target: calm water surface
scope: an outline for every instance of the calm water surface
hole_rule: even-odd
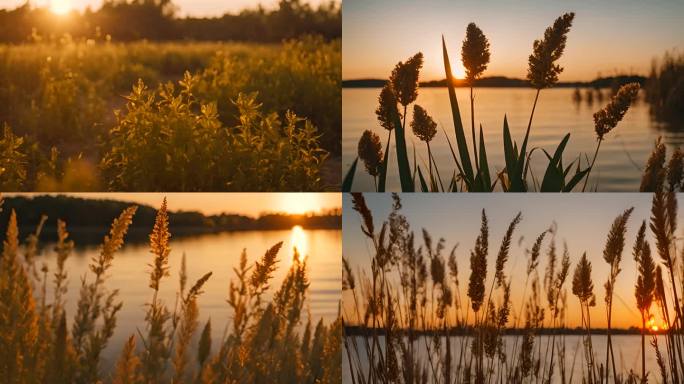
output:
[[[684,142],[684,126],[678,133],[667,129],[650,118],[647,104],[641,101],[633,105],[619,126],[605,137],[589,186],[598,186],[598,191],[638,191],[642,170],[658,136],[662,135],[669,149]],[[608,103],[607,95],[601,103],[595,97],[592,105],[585,101],[577,104],[572,101],[573,89],[559,89],[542,90],[536,109],[530,137],[530,146],[543,148],[552,154],[565,134],[572,133],[565,152],[564,164],[568,164],[579,155],[593,156],[596,144],[592,114]],[[504,167],[502,130],[504,117],[506,113],[513,138],[520,145],[523,140],[536,90],[520,88],[481,88],[475,90],[475,110],[476,126],[481,123],[484,131],[490,168],[499,171]],[[369,129],[379,135],[383,143],[383,151],[387,140],[387,132],[377,122],[375,111],[380,89],[343,89],[343,168],[346,173],[357,154],[358,140],[364,130]],[[447,132],[450,142],[455,146],[455,137],[447,88],[421,88],[417,103],[424,107],[438,124],[438,132],[431,145],[443,181],[446,188],[456,167],[443,130]],[[413,144],[422,170],[427,170],[427,150],[425,144],[416,138],[407,124],[407,142],[410,160],[413,164]],[[467,140],[471,142],[469,89],[459,87],[456,91]],[[359,164],[352,189],[358,191],[374,191],[373,180]],[[396,165],[396,151],[392,147],[387,184],[388,190],[398,191],[400,187]],[[535,177],[541,178],[548,160],[539,149],[532,158]]]
[[[617,373],[627,373],[632,370],[641,375],[641,339],[639,335],[613,335],[612,341]],[[583,337],[576,335],[560,336],[565,339],[566,352],[565,361],[566,380],[573,383],[582,382],[582,372],[587,370],[584,360]],[[652,382],[660,382],[660,376],[654,350],[649,344],[650,338],[646,338],[646,369]],[[592,340],[596,364],[605,364],[605,351],[607,339],[605,335],[593,335]],[[349,362],[346,351],[343,355],[343,384],[352,383],[350,372]],[[457,360],[463,343],[464,337],[450,337],[452,352]],[[425,346],[425,338],[419,338],[415,345],[421,358],[427,363],[427,350]],[[542,347],[542,356],[550,338],[546,336],[537,336],[535,340],[535,348]],[[512,356],[512,351],[516,336],[505,336],[504,340],[508,357]],[[559,363],[557,355],[553,361],[556,368],[553,383],[560,383]],[[658,343],[661,353],[665,353],[665,340],[663,336],[658,336]],[[363,337],[355,337],[360,353],[364,350]],[[363,370],[367,373],[368,361],[362,359]],[[352,353],[355,370],[357,366],[356,354]],[[521,336],[518,340],[518,351],[522,340]],[[384,340],[381,336],[381,346],[384,345]],[[560,337],[556,336],[556,344]],[[444,348],[444,337],[442,343]]]
[[[216,345],[233,316],[226,301],[230,279],[234,278],[233,268],[237,267],[242,250],[246,248],[249,264],[261,257],[268,248],[280,241],[285,242],[279,254],[278,267],[271,282],[271,293],[279,287],[291,263],[293,246],[297,246],[307,258],[310,283],[303,321],[310,315],[313,323],[322,318],[328,324],[337,317],[338,305],[341,295],[341,230],[302,230],[299,226],[290,231],[258,231],[214,234],[171,239],[170,276],[162,280],[161,297],[171,309],[174,304],[182,255],[186,255],[188,286],[192,284],[206,272],[212,271],[213,275],[205,285],[199,301],[201,327],[210,317],[212,322],[212,339]],[[119,289],[119,298],[125,303],[118,315],[116,331],[105,353],[104,370],[113,365],[128,337],[139,329],[144,332],[145,303],[151,299],[152,290],[148,287],[149,277],[149,263],[153,260],[147,244],[125,245],[116,255],[106,285],[107,289]],[[87,271],[90,258],[99,254],[98,247],[76,248],[66,264],[69,279],[66,309],[70,327],[75,312],[81,278]],[[43,258],[53,272],[56,258],[50,247],[45,247]]]

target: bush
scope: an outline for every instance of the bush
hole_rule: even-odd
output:
[[[204,102],[197,97],[194,90],[200,78],[186,73],[184,80],[178,82],[179,90],[171,83],[161,86],[155,91],[150,91],[141,80],[127,99],[126,112],[117,112],[117,124],[110,132],[105,145],[108,149],[101,163],[103,175],[113,190],[175,191],[250,190],[314,190],[320,188],[320,165],[327,155],[319,146],[316,130],[310,123],[289,112],[283,122],[274,114],[264,114],[254,95],[239,94],[235,100],[240,123],[228,128],[219,120],[215,102]]]

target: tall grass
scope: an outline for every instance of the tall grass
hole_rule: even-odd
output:
[[[591,342],[596,335],[594,307],[598,296],[591,264],[599,258],[583,252],[573,263],[568,245],[557,247],[557,226],[553,224],[536,237],[527,251],[526,276],[510,276],[508,261],[512,240],[523,217],[520,213],[512,218],[501,240],[496,258],[492,260],[489,218],[483,209],[478,234],[468,255],[459,256],[455,245],[447,257],[447,241],[441,238],[435,243],[426,228],[417,236],[403,212],[400,197],[393,194],[393,207],[387,219],[378,224],[362,194],[352,194],[353,207],[361,217],[363,235],[372,244],[370,269],[358,270],[345,259],[343,276],[345,336],[345,352],[350,376],[354,383],[570,383],[613,383],[680,382],[683,373],[680,289],[683,283],[676,225],[677,201],[674,192],[658,191],[653,195],[650,225],[644,220],[633,242],[636,307],[641,325],[640,368],[618,370],[612,340],[616,281],[626,278],[620,273],[627,261],[622,258],[626,244],[633,241],[626,236],[633,212],[632,207],[617,215],[611,227],[607,229],[603,257],[609,266],[604,295],[606,347],[600,350]],[[582,344],[576,348],[566,343],[569,292],[580,303],[581,329]],[[661,315],[667,325],[658,332],[652,332],[647,320],[654,314]],[[646,371],[646,356],[656,356],[658,371]],[[646,230],[653,234],[658,262],[652,256]],[[470,262],[464,288],[461,262]],[[522,296],[512,298],[511,285],[522,291]],[[540,260],[546,256],[545,271],[540,270]],[[574,373],[578,365],[581,378]]]
[[[680,123],[684,115],[684,54],[675,52],[666,52],[661,59],[654,59],[651,67],[651,71],[646,84],[646,99],[650,104],[652,114],[659,120]]]
[[[326,153],[338,154],[341,129],[341,45],[339,41],[327,42],[317,37],[305,37],[280,44],[202,43],[114,43],[105,39],[78,41],[67,38],[0,48],[0,124],[10,126],[12,134],[23,141],[0,145],[4,157],[22,171],[0,173],[0,183],[4,190],[170,190],[256,190],[242,180],[231,178],[236,174],[256,175],[272,172],[284,177],[268,176],[257,185],[259,190],[321,190],[338,181],[320,182],[320,169]],[[149,144],[146,151],[157,158],[157,170],[143,168],[151,165],[133,157],[141,151],[121,154],[129,157],[110,161],[109,154],[122,150],[115,143],[120,135],[128,135],[125,141],[140,145]],[[175,183],[164,176],[165,169],[192,160],[202,160],[201,166],[193,163],[194,169],[206,169],[214,175],[211,180],[186,178]],[[209,161],[193,158],[193,146],[204,146],[203,139],[221,146],[211,155]],[[153,185],[130,181],[132,171],[159,176]],[[259,106],[259,117],[245,113],[239,100],[251,99]],[[239,137],[246,121],[259,127],[248,138]],[[259,152],[281,153],[273,157],[266,155],[262,163],[243,154]],[[181,95],[186,72],[193,78],[192,92]],[[151,89],[141,101],[138,87],[142,82]],[[214,164],[226,163],[231,163],[234,169],[224,169]],[[309,157],[312,161],[298,162],[300,157]],[[202,129],[210,125],[211,132]],[[196,130],[204,132],[191,135]]]
[[[476,129],[474,83],[486,70],[490,60],[490,44],[484,32],[474,23],[468,24],[461,51],[461,58],[466,74],[465,82],[470,88],[471,141],[467,138],[455,89],[455,82],[446,42],[442,36],[442,52],[454,130],[453,136],[443,132],[453,158],[452,171],[442,178],[429,145],[437,133],[436,126],[428,111],[415,103],[413,117],[414,135],[427,144],[427,153],[422,165],[418,162],[417,149],[413,148],[413,165],[408,161],[405,128],[408,106],[416,101],[419,91],[419,74],[424,58],[420,52],[403,62],[398,63],[380,94],[377,114],[380,125],[390,131],[383,162],[379,168],[380,182],[376,184],[376,191],[384,191],[389,159],[391,132],[396,136],[397,165],[402,191],[445,192],[467,191],[472,192],[490,192],[496,189],[513,192],[539,191],[548,192],[566,192],[587,189],[590,173],[595,168],[600,146],[606,134],[616,127],[637,95],[640,86],[634,83],[623,86],[610,103],[594,114],[597,143],[592,160],[586,155],[579,154],[564,161],[565,148],[570,139],[570,133],[565,134],[555,149],[535,147],[530,141],[534,115],[543,89],[554,87],[564,68],[558,63],[564,52],[575,14],[567,13],[557,18],[546,30],[542,38],[535,41],[528,62],[527,81],[536,92],[524,138],[518,143],[511,135],[507,117],[503,115],[502,134],[504,147],[500,149],[506,159],[503,169],[491,169],[487,154],[493,150],[486,147],[483,127]],[[535,152],[546,165],[543,176],[535,176],[530,163]],[[351,191],[356,170],[354,165],[346,174],[343,191]],[[366,159],[359,153],[361,160],[367,163]]]
[[[104,372],[101,366],[103,352],[115,333],[118,313],[124,304],[117,291],[107,288],[107,278],[136,211],[135,206],[126,209],[112,224],[109,234],[104,238],[99,255],[90,260],[90,271],[82,278],[76,312],[71,319],[65,308],[68,274],[65,263],[72,255],[74,247],[64,222],[58,221],[57,263],[55,272],[40,264],[36,251],[41,227],[29,236],[25,246],[20,246],[16,213],[11,214],[0,263],[0,372],[5,383],[180,383],[258,383],[269,382],[340,383],[342,319],[328,325],[319,320],[313,332],[311,321],[303,324],[304,303],[308,287],[307,265],[296,252],[286,277],[271,299],[267,299],[282,243],[274,245],[254,265],[248,265],[244,250],[229,286],[228,304],[234,315],[221,340],[211,340],[211,322],[199,324],[199,302],[205,284],[213,275],[211,270],[190,284],[183,257],[175,303],[165,302],[158,294],[160,287],[169,283],[170,237],[166,204],[164,200],[149,238],[151,260],[148,266],[150,298],[145,307],[145,321],[124,345],[113,372]]]

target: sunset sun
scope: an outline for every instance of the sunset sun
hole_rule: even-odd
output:
[[[302,214],[319,211],[321,208],[321,201],[319,196],[314,194],[288,193],[283,193],[278,195],[279,205],[281,210],[290,214]]]
[[[69,13],[72,9],[72,5],[71,0],[52,0],[50,7],[51,12],[52,12],[57,15],[65,15]]]

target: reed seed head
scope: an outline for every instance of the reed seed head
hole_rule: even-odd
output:
[[[503,239],[501,245],[499,252],[497,256],[496,263],[495,276],[497,287],[501,287],[504,283],[505,277],[503,270],[509,254],[513,233],[516,227],[520,222],[522,218],[520,211],[511,222]]]
[[[379,136],[369,130],[365,130],[360,138],[358,145],[358,156],[364,163],[367,172],[372,176],[378,176],[382,162],[383,155],[382,146]]]
[[[529,65],[527,77],[534,88],[541,89],[551,87],[558,81],[558,75],[564,70],[561,66],[555,63],[562,55],[565,48],[568,33],[575,15],[574,13],[566,13],[555,20],[554,24],[546,29],[542,40],[535,40],[533,47],[533,52],[529,57]]]
[[[637,282],[635,288],[635,296],[638,308],[642,313],[642,314],[647,312],[651,306],[654,297],[654,293],[656,288],[655,263],[651,255],[651,251],[648,242],[644,242],[638,265],[638,273]]]
[[[429,143],[433,139],[436,134],[437,130],[436,131],[437,125],[434,121],[431,116],[429,116],[424,108],[416,104],[414,107],[413,119],[411,123],[411,127],[415,135],[422,141]]]
[[[572,283],[572,293],[577,296],[582,303],[586,305],[590,305],[595,302],[595,297],[593,291],[594,285],[591,276],[592,267],[590,262],[588,260],[585,252],[579,262],[575,270]]]
[[[620,263],[625,244],[626,226],[629,218],[634,209],[633,207],[626,210],[619,216],[615,219],[612,225],[607,238],[606,244],[604,248],[603,255],[605,261],[612,266],[616,266]]]
[[[391,74],[390,81],[395,92],[399,103],[405,107],[415,101],[418,95],[419,73],[423,63],[423,54],[420,52],[410,58],[405,62],[398,62]]]
[[[485,71],[490,60],[489,41],[478,26],[474,23],[470,23],[467,27],[465,40],[463,42],[461,55],[466,74],[466,79],[471,86],[475,80]]]
[[[608,105],[598,112],[594,113],[595,131],[599,140],[602,140],[605,135],[617,126],[617,125],[622,119],[629,108],[636,98],[640,88],[639,83],[631,83],[622,86],[617,93],[612,99]]]
[[[362,232],[368,237],[372,239],[374,238],[374,226],[372,214],[365,201],[363,194],[359,193],[352,193],[353,209],[357,211],[362,217],[364,221],[364,225],[362,227]]]
[[[378,98],[379,105],[375,112],[378,120],[383,128],[392,131],[395,126],[395,122],[399,117],[399,113],[397,105],[397,98],[390,82],[387,82],[383,87]]]
[[[150,251],[155,257],[151,265],[152,269],[150,276],[150,289],[159,290],[159,284],[162,278],[169,275],[168,259],[171,250],[169,246],[170,235],[167,208],[167,200],[164,198],[160,209],[157,213],[153,230],[149,237]]]
[[[666,177],[666,173],[664,166],[666,159],[666,147],[659,137],[656,142],[653,150],[647,161],[646,167],[643,172],[640,187],[640,192],[657,192],[662,190],[663,183]]]
[[[471,253],[470,259],[471,271],[468,289],[468,296],[471,300],[472,309],[476,312],[480,309],[484,301],[485,289],[485,283],[487,268],[488,238],[488,224],[487,217],[484,210],[482,212],[482,219],[480,234],[477,238],[475,246]]]
[[[684,189],[684,153],[678,146],[673,154],[668,164],[667,171],[667,178],[670,192],[681,191]]]

